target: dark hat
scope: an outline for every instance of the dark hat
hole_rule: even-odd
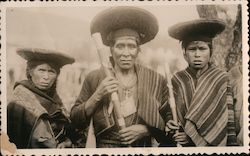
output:
[[[25,48],[23,49],[19,49],[17,50],[17,54],[21,56],[23,58],[28,61],[41,61],[53,63],[59,67],[60,68],[65,65],[67,64],[71,64],[75,62],[75,59],[71,57],[56,51],[41,49]]]
[[[196,20],[186,22],[180,23],[179,23],[170,27],[168,30],[169,35],[172,37],[181,41],[189,40],[193,38],[208,38],[212,39],[213,38],[218,34],[222,32],[225,28],[225,23],[222,21],[214,19],[200,19]]]
[[[137,32],[139,36],[140,41],[140,45],[150,41],[151,40],[155,37],[158,31],[158,22],[154,15],[147,11],[143,9],[135,7],[127,6],[119,6],[121,7],[117,7],[111,8],[100,13],[94,18],[91,24],[91,34],[97,33],[97,32],[101,33],[102,39],[104,44],[108,46],[109,46],[110,42],[109,38],[108,40],[108,34],[109,36],[111,32],[114,32],[120,29],[131,29]]]

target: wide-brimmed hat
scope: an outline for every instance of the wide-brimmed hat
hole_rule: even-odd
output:
[[[75,59],[71,57],[56,51],[49,50],[45,49],[29,48],[22,48],[17,50],[17,54],[21,56],[23,58],[28,61],[42,61],[55,64],[56,66],[60,68],[65,65],[67,64],[71,64],[75,62]]]
[[[170,36],[181,41],[189,40],[193,38],[203,37],[212,39],[213,38],[218,34],[220,34],[225,28],[225,24],[223,21],[215,19],[196,19],[198,20],[194,20],[186,22],[179,23],[172,26],[168,29],[168,32]]]
[[[150,41],[151,40],[155,37],[158,31],[158,22],[155,16],[151,13],[146,10],[140,8],[128,6],[121,6],[119,7],[115,7],[111,8],[99,13],[93,20],[91,24],[91,34],[97,33],[97,32],[101,33],[102,39],[104,44],[108,46],[110,45],[110,40],[108,39],[108,35],[112,32],[117,31],[117,30],[126,28],[127,29],[131,29],[137,32],[140,38],[140,44],[143,44]]]

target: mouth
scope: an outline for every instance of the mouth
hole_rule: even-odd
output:
[[[202,64],[202,61],[201,60],[195,60],[192,62],[196,65],[198,65]]]
[[[131,60],[121,60],[122,63],[131,63]]]
[[[47,87],[49,84],[50,83],[41,83],[41,86]]]

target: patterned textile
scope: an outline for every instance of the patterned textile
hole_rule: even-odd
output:
[[[195,72],[189,67],[185,70],[179,72],[175,74],[172,80],[173,86],[174,87],[177,110],[178,117],[186,133],[192,140],[196,146],[207,146],[205,145],[214,146],[221,146],[226,145],[227,139],[228,108],[227,107],[227,87],[228,77],[226,73],[210,65],[209,67],[201,76],[197,78]]]
[[[136,116],[140,119],[139,123],[151,127],[155,128],[163,132],[165,127],[165,121],[162,119],[166,119],[171,116],[171,111],[165,111],[161,115],[158,110],[162,110],[168,107],[167,101],[168,95],[167,83],[164,77],[149,69],[136,64],[137,84],[137,94],[138,98],[137,105],[137,111]],[[83,86],[79,96],[74,106],[72,107],[71,114],[72,123],[77,127],[85,129],[89,124],[90,118],[86,116],[85,108],[85,104],[95,91],[101,81],[105,78],[105,73],[100,69],[92,72],[88,74],[83,84]],[[110,97],[105,96],[98,102],[99,108],[98,106],[95,112],[92,116],[94,129],[97,140],[102,139],[98,137],[100,137],[111,129],[115,127],[114,113],[108,114],[108,106],[110,102]],[[151,137],[156,137],[153,133]],[[139,146],[144,146],[143,144]]]
[[[66,140],[67,138],[66,134],[62,133],[65,129],[69,125],[70,121],[63,105],[59,97],[55,91],[53,98],[49,96],[45,93],[36,88],[29,80],[25,80],[20,82],[16,83],[11,99],[7,107],[7,131],[10,138],[11,142],[14,142],[17,148],[56,148],[57,144]]]

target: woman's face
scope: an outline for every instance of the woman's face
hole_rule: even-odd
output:
[[[45,63],[41,64],[32,69],[31,69],[30,73],[31,79],[33,83],[38,89],[42,90],[46,90],[50,89],[55,82],[57,78],[57,74],[56,70],[52,68],[49,64]]]

